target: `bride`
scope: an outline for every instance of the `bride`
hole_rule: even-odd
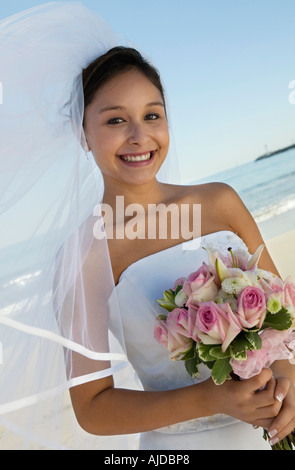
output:
[[[241,382],[229,381],[218,387],[211,381],[209,369],[203,368],[196,380],[191,379],[181,363],[169,361],[167,353],[154,338],[153,331],[158,310],[155,301],[176,278],[189,273],[205,260],[204,245],[246,247],[252,254],[263,241],[255,222],[232,187],[218,183],[184,186],[172,183],[158,176],[172,166],[169,151],[169,121],[165,93],[157,70],[136,50],[127,46],[118,46],[107,27],[80,5],[49,5],[44,9],[38,9],[0,25],[14,54],[24,40],[35,17],[40,37],[45,24],[55,45],[64,37],[63,51],[54,50],[47,37],[43,59],[33,51],[28,54],[24,81],[31,108],[25,100],[21,111],[3,108],[6,132],[9,124],[24,123],[11,147],[5,137],[0,167],[21,176],[2,197],[3,213],[13,214],[14,207],[33,189],[39,194],[44,171],[50,177],[52,196],[47,212],[34,221],[28,240],[32,243],[41,220],[49,219],[42,231],[44,237],[40,281],[30,285],[31,297],[23,306],[0,315],[0,324],[8,331],[7,351],[17,344],[18,351],[14,362],[5,360],[2,378],[2,424],[16,432],[29,426],[27,414],[21,424],[17,412],[44,405],[51,409],[59,391],[69,389],[74,413],[81,428],[91,435],[104,436],[140,434],[140,449],[264,449],[269,447],[255,428],[266,428],[273,443],[292,432],[295,422],[294,371],[289,363],[277,363],[257,376]],[[20,370],[21,360],[36,365],[32,379],[21,373],[21,387],[11,395],[11,387],[5,379]],[[31,78],[36,70],[37,56],[45,68],[42,78],[46,84],[41,102],[37,100],[38,92],[26,79]],[[155,236],[149,236],[152,217],[149,207],[174,208],[167,222],[167,211],[156,216]],[[80,34],[76,55],[66,70],[63,64],[63,54],[68,56],[77,30]],[[278,274],[268,253],[265,249],[260,259],[260,267]],[[188,239],[182,229],[183,218],[176,218],[185,206],[191,235]],[[66,77],[65,81],[52,92],[54,72]],[[23,28],[18,40],[8,34],[20,22]],[[133,213],[140,209],[141,216],[136,219],[136,231],[129,230]],[[24,108],[35,121],[24,122]],[[194,220],[195,206],[201,207],[201,216]],[[14,69],[11,65],[3,77],[9,79]],[[19,84],[15,77],[7,90],[11,90]],[[134,380],[129,378],[134,369],[138,385],[133,386]],[[167,229],[166,237],[159,235],[164,224]],[[33,425],[31,441],[36,440],[36,429]],[[4,160],[9,154],[12,160],[4,165]],[[53,64],[48,76],[48,62]],[[93,230],[98,220],[99,231]],[[11,415],[15,424],[9,424]],[[120,215],[118,201],[122,203]],[[255,392],[266,385],[262,392]]]

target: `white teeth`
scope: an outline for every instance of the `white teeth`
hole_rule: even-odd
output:
[[[137,156],[125,155],[123,156],[122,154],[121,158],[126,161],[130,162],[134,162],[141,161],[149,160],[151,156],[151,152],[148,153],[143,155]]]

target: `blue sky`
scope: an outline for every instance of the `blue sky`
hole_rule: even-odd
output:
[[[295,0],[137,0],[82,0],[82,3],[94,10],[107,20],[115,30],[128,38],[149,56],[160,70],[167,92],[171,115],[171,121],[183,182],[188,182],[252,160],[266,151],[295,143],[295,104],[289,103],[289,83],[295,79],[295,30],[294,26]],[[39,0],[11,0],[0,4],[0,19],[34,6],[48,2]]]

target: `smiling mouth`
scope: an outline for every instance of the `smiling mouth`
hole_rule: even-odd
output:
[[[119,155],[120,159],[124,161],[125,162],[143,162],[148,161],[154,156],[155,152],[156,151],[151,151],[141,154],[131,154]]]

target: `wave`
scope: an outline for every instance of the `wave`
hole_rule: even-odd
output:
[[[290,199],[286,201],[281,201],[274,204],[270,206],[266,207],[259,208],[253,211],[252,210],[252,215],[256,221],[258,223],[272,218],[289,211],[295,209],[295,199]]]
[[[239,192],[246,195],[251,194],[255,195],[258,191],[263,193],[269,192],[273,195],[277,187],[278,195],[280,190],[284,190],[287,194],[294,189],[295,177],[295,171],[291,171],[283,174],[274,176],[264,181],[259,181],[251,182],[251,175],[244,175],[244,177],[239,183],[243,182],[243,185]],[[257,174],[256,177],[258,179]]]

